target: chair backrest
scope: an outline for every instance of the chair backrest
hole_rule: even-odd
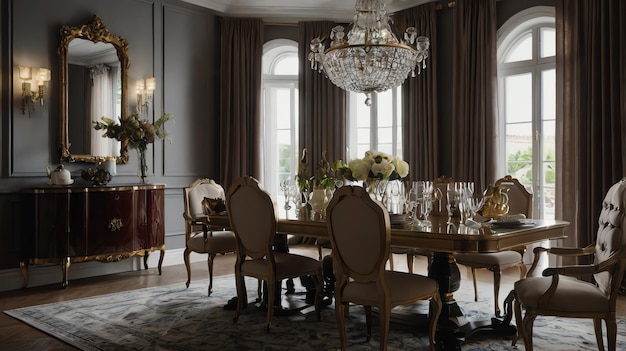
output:
[[[187,219],[197,218],[205,214],[202,202],[204,198],[219,199],[225,199],[225,193],[223,187],[215,182],[213,179],[204,178],[202,179],[198,179],[183,189],[184,201],[184,217]]]
[[[243,255],[248,256],[254,259],[259,259],[265,256],[271,257],[271,248],[276,234],[277,220],[275,205],[270,195],[262,189],[256,179],[248,176],[237,178],[229,189],[226,200],[226,206],[231,226],[237,239],[239,255]]]
[[[436,216],[441,215],[448,216],[447,203],[448,205],[447,196],[447,192],[448,184],[454,183],[454,178],[445,176],[441,176],[433,180],[433,192],[438,191],[440,195],[440,201],[433,203],[433,208],[431,214]]]
[[[617,259],[626,260],[626,218],[625,214],[626,208],[626,178],[623,178],[609,189],[604,198],[598,222],[599,225],[596,238],[594,260],[594,266],[607,261]],[[602,291],[606,293],[614,293],[618,289],[621,281],[615,281],[622,278],[613,276],[610,272],[601,272],[594,275],[594,279]]]
[[[507,175],[495,181],[495,185],[508,189],[508,202],[509,210],[508,214],[514,215],[515,214],[523,214],[528,218],[532,218],[532,200],[533,196],[524,185],[520,183],[518,179],[514,178],[510,175]]]
[[[337,261],[339,270],[338,275],[338,282],[342,281],[339,277],[350,277],[358,282],[369,282],[382,279],[386,263],[390,254],[390,229],[389,214],[379,202],[373,200],[362,186],[344,186],[336,190],[327,210],[327,223],[334,257]]]

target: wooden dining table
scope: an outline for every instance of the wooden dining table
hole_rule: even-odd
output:
[[[455,253],[482,253],[499,252],[542,241],[565,238],[565,229],[570,222],[555,220],[526,219],[519,224],[502,224],[491,222],[481,223],[480,226],[469,227],[459,223],[459,218],[449,218],[445,216],[431,216],[430,220],[411,223],[391,224],[391,245],[396,247],[420,249],[433,252],[433,259],[429,269],[428,276],[437,281],[444,306],[439,319],[438,342],[443,344],[442,350],[460,350],[463,340],[479,331],[491,331],[503,336],[513,336],[516,332],[515,326],[511,325],[512,313],[509,300],[503,317],[495,317],[485,321],[473,321],[466,319],[454,298],[454,292],[460,288],[461,276],[454,257]],[[327,223],[322,220],[308,220],[279,218],[277,224],[277,233],[322,239],[329,239]],[[210,215],[211,225],[223,227],[231,226],[227,215]],[[397,316],[397,319],[413,323],[420,323],[412,316]]]

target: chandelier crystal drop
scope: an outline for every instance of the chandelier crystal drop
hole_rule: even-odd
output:
[[[391,0],[356,0],[356,12],[352,26],[347,35],[344,31],[344,27],[339,25],[334,27],[329,35],[330,43],[330,48],[326,49],[322,40],[318,37],[312,40],[310,45],[311,51],[308,56],[312,69],[322,72],[337,86],[345,90],[366,94],[367,98],[365,102],[369,107],[371,92],[382,92],[401,85],[410,73],[412,77],[416,77],[415,70],[420,74],[422,69],[426,69],[426,60],[429,55],[429,38],[422,36],[418,36],[415,27],[408,27],[404,34],[404,40],[399,41],[392,31],[390,25],[391,20],[386,11],[386,5]]]

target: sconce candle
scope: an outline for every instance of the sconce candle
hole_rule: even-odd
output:
[[[43,68],[39,68],[35,77],[38,87],[38,92],[31,91],[31,81],[33,78],[32,74],[33,70],[31,67],[23,66],[18,66],[19,74],[19,78],[23,80],[22,87],[22,114],[26,114],[27,109],[29,113],[34,111],[34,102],[39,101],[42,106],[44,105],[45,82],[49,81],[51,77],[51,73],[49,69]]]

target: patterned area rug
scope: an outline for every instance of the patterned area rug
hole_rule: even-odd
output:
[[[206,296],[207,281],[194,281],[188,290],[183,283],[169,286],[150,288],[10,310],[5,313],[82,350],[302,350],[335,350],[340,345],[333,306],[327,306],[322,313],[322,322],[316,320],[314,312],[275,316],[271,331],[265,332],[265,312],[256,308],[246,308],[236,324],[232,323],[233,312],[223,308],[236,293],[233,275],[214,278],[214,292],[210,297]],[[534,344],[536,350],[598,350],[591,320],[539,317],[534,324]],[[487,319],[493,309],[490,286],[484,283],[480,286],[483,297],[477,303],[473,301],[471,282],[463,280],[462,289],[454,295],[469,320]],[[372,341],[366,342],[363,308],[352,306],[347,324],[349,350],[378,350],[378,323],[374,320]],[[419,350],[427,348],[427,337],[424,329],[392,323],[388,350]],[[511,340],[488,334],[475,334],[465,341],[462,350],[511,350]],[[618,350],[626,350],[626,325],[624,320],[618,320]],[[256,281],[249,281],[247,285],[251,302],[256,296]],[[413,307],[427,311],[427,302]],[[518,341],[517,350],[524,350],[523,342]]]

